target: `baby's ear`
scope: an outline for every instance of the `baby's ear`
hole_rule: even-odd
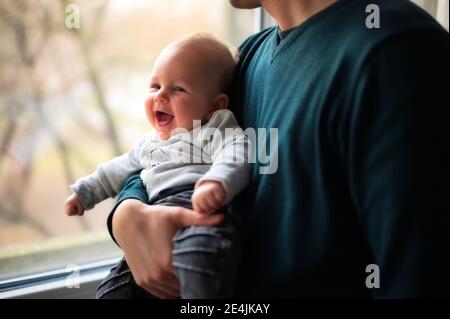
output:
[[[217,96],[214,101],[213,107],[207,116],[208,120],[211,118],[215,111],[227,108],[229,103],[229,99],[227,95],[223,93],[222,93],[218,95]]]
[[[215,99],[214,106],[214,110],[226,109],[229,103],[229,99],[227,95],[223,93],[220,93]]]

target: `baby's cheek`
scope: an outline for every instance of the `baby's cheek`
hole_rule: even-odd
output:
[[[176,119],[178,126],[178,127],[182,127],[188,130],[189,130],[193,129],[194,125],[194,121],[199,121],[198,123],[196,122],[197,125],[202,123],[203,117],[203,115],[201,111],[196,109],[195,106],[194,106],[189,105],[184,108],[179,108],[175,111]]]
[[[187,130],[191,130],[193,127],[193,118],[188,114],[185,113],[187,112],[176,112],[175,115],[177,126],[177,127],[181,127],[187,129]]]
[[[152,99],[148,98],[147,97],[144,101],[144,107],[145,113],[147,117],[147,118],[150,122],[152,125],[154,122],[153,105]]]

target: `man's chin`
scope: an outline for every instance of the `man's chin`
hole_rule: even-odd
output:
[[[261,6],[260,0],[229,0],[230,4],[235,8],[242,9],[252,9],[257,8]]]

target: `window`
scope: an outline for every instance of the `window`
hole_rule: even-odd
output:
[[[434,17],[445,27],[448,32],[449,28],[449,0],[411,0],[415,3],[423,8]]]
[[[115,0],[19,1],[0,1],[0,129],[0,280],[6,278],[116,257],[121,253],[107,234],[106,218],[115,200],[110,200],[101,203],[82,217],[66,217],[63,208],[64,201],[70,193],[69,185],[79,178],[92,172],[98,164],[126,151],[150,127],[145,119],[142,103],[152,65],[158,53],[168,42],[185,33],[197,30],[211,30],[234,47],[254,31],[254,10],[235,10],[224,0]]]

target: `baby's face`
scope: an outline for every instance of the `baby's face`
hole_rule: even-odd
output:
[[[188,45],[180,47],[165,49],[158,57],[153,68],[149,86],[149,93],[145,100],[145,109],[147,117],[151,124],[157,131],[162,139],[165,140],[169,138],[175,129],[182,128],[189,130],[193,129],[193,120],[201,120],[202,124],[208,121],[212,113],[213,106],[218,93],[215,83],[216,79],[212,79],[213,75],[206,72],[204,65],[202,65],[202,52],[201,48],[192,47]]]

